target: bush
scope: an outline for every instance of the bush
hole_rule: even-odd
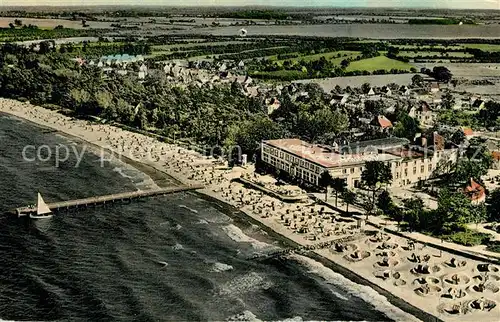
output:
[[[475,246],[489,243],[491,236],[490,234],[476,232],[471,230],[467,230],[447,235],[443,235],[441,236],[444,240],[454,242],[454,243],[466,246]]]
[[[493,241],[489,243],[488,244],[486,250],[494,252],[496,252],[500,253],[500,241]]]

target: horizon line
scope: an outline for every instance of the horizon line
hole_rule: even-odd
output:
[[[95,4],[85,5],[69,4],[65,5],[61,4],[41,5],[6,5],[0,4],[0,8],[47,8],[76,7],[81,8],[104,7],[130,7],[135,8],[146,7],[169,8],[190,8],[194,7],[211,8],[246,8],[250,7],[269,8],[301,8],[334,9],[384,9],[393,11],[406,9],[411,10],[431,10],[435,11],[440,10],[452,10],[461,11],[465,10],[482,11],[500,11],[500,8],[496,8],[486,9],[488,8],[478,9],[477,7],[463,8],[437,7],[415,7],[411,6],[391,7],[380,6],[380,7],[372,6],[374,7],[366,6],[339,6],[331,5],[333,6],[315,5],[288,5],[284,6],[274,5],[229,5],[220,4],[216,5],[204,4],[166,5],[144,4]]]

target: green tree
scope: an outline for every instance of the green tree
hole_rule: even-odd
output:
[[[246,121],[241,124],[234,124],[229,127],[227,137],[224,142],[225,147],[229,148],[237,146],[241,148],[242,153],[245,153],[252,157],[263,140],[267,140],[283,138],[285,133],[282,127],[265,116],[260,116],[252,120]]]
[[[329,107],[324,107],[311,113],[303,110],[299,111],[296,130],[297,132],[311,141],[315,141],[322,136],[328,133],[333,133],[337,134],[345,130],[349,126],[348,116],[338,111],[332,111]]]
[[[462,159],[457,163],[454,173],[452,175],[452,181],[455,183],[464,184],[468,183],[471,178],[478,182],[482,182],[482,177],[487,174],[488,168],[482,163],[476,160]]]
[[[349,206],[353,204],[355,202],[356,198],[356,194],[352,191],[348,189],[347,189],[343,191],[342,196],[343,199],[346,204],[346,213],[348,216],[349,212]]]
[[[434,213],[435,223],[433,229],[442,233],[447,234],[462,230],[464,229],[465,224],[479,222],[486,218],[486,210],[484,206],[474,206],[471,202],[462,192],[452,192],[446,189],[440,191],[438,198],[438,208]]]
[[[415,140],[414,139],[416,134],[421,132],[420,125],[419,127],[419,122],[410,116],[406,112],[402,111],[398,114],[396,127],[394,127],[394,132],[393,132],[396,137],[406,138],[411,141]]]
[[[368,83],[364,83],[363,85],[362,83],[361,89],[363,94],[367,94],[370,90],[371,89],[371,85]]]
[[[446,94],[442,96],[442,107],[449,110],[450,109],[455,105],[455,99],[453,95],[449,92],[446,93]]]
[[[382,190],[377,199],[377,207],[385,213],[387,213],[394,205],[393,201],[388,191],[384,190]]]
[[[341,61],[341,64],[340,64],[343,69],[345,69],[349,66],[350,62],[347,60],[345,59]]]
[[[407,222],[410,231],[420,230],[423,218],[422,218],[425,211],[424,206],[423,200],[419,198],[412,198],[410,199],[405,199],[403,202],[404,207],[403,214],[403,220]]]
[[[338,195],[343,193],[346,189],[347,185],[345,180],[337,177],[332,179],[331,186],[335,192],[335,205],[337,208]]]
[[[386,164],[381,161],[368,161],[365,165],[365,170],[362,172],[361,179],[362,182],[365,187],[372,192],[371,208],[372,210],[375,208],[376,196],[376,192],[380,189],[382,185],[386,185],[391,183],[393,178],[390,164]],[[366,211],[367,219],[371,211]]]
[[[330,187],[332,185],[333,179],[329,171],[324,171],[320,176],[318,181],[318,185],[323,188],[325,189],[325,202],[327,202],[328,194],[328,187]]]
[[[485,127],[498,126],[500,125],[500,103],[492,101],[488,101],[487,103],[486,101],[484,108],[479,111],[479,114],[478,119],[482,122]]]
[[[500,189],[498,188],[494,190],[488,195],[487,202],[488,220],[491,221],[496,221],[496,222],[500,221]]]
[[[417,74],[412,77],[412,84],[417,87],[422,87],[424,83],[424,79],[421,75]]]

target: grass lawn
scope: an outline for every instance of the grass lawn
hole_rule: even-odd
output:
[[[411,67],[414,67],[411,64],[388,58],[385,56],[380,56],[376,57],[353,62],[348,66],[347,71],[368,71],[372,72],[378,70],[386,70],[388,71],[392,69],[405,70],[410,70]]]

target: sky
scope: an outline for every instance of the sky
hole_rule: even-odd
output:
[[[140,6],[151,5],[186,6],[246,6],[250,5],[281,6],[308,6],[331,7],[394,7],[444,8],[461,9],[469,8],[476,9],[500,9],[500,0],[0,0],[0,6],[18,6],[22,5],[29,6],[62,6],[75,5],[79,6],[92,5],[136,5]]]

